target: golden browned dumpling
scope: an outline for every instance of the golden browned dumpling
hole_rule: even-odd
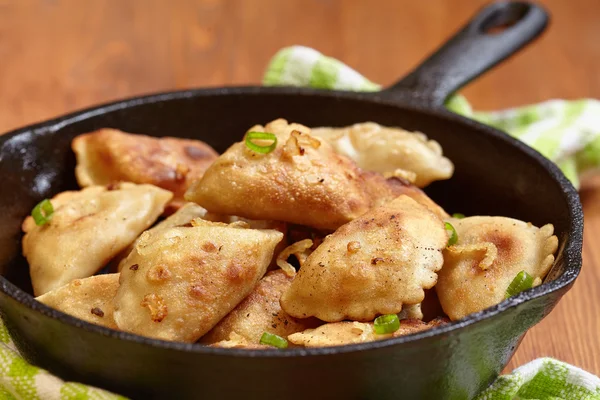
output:
[[[316,317],[324,321],[333,322],[348,319],[358,321],[372,321],[378,314],[395,314],[400,312],[404,306],[420,303],[424,298],[424,289],[433,287],[438,279],[436,273],[443,264],[442,250],[449,240],[443,222],[429,210],[407,196],[401,196],[386,205],[375,209],[355,220],[341,227],[327,238],[308,258],[289,288],[281,298],[282,308],[289,314],[298,318]]]
[[[401,321],[399,330],[390,334],[377,334],[374,330],[374,325],[372,322],[364,323],[352,321],[348,321],[324,324],[317,328],[308,330],[290,335],[288,339],[291,343],[307,347],[318,347],[333,346],[362,343],[407,335],[442,325],[449,321],[439,318],[426,323],[416,319],[406,319]]]
[[[277,144],[274,150],[267,154],[258,153],[252,150],[242,141],[233,145],[213,163],[201,180],[192,186],[186,195],[186,199],[197,203],[208,210],[217,214],[236,215],[251,219],[284,221],[324,229],[335,229],[366,212],[373,207],[391,200],[402,193],[411,192],[403,184],[389,183],[382,175],[363,171],[351,160],[337,154],[329,144],[310,135],[310,129],[298,124],[290,124],[280,118],[264,126],[255,126],[249,131],[263,131],[276,134]]]
[[[118,271],[120,272],[124,265],[124,261],[131,252],[139,240],[143,237],[155,234],[159,234],[174,227],[179,227],[191,224],[192,219],[203,218],[206,216],[206,210],[194,203],[186,203],[174,213],[150,229],[142,233],[123,253],[120,257],[120,261],[118,264]]]
[[[119,284],[119,274],[105,274],[81,279],[77,279],[59,288],[46,293],[35,299],[50,307],[88,322],[116,329],[113,317],[114,306],[113,305],[113,299],[116,294]]]
[[[233,216],[226,216],[210,213],[203,208],[194,203],[186,203],[174,213],[150,229],[142,233],[141,237],[161,233],[173,227],[190,226],[192,219],[200,218],[208,221],[230,223],[241,221],[247,223],[250,229],[274,229],[284,233],[286,232],[286,224],[281,222],[273,221],[257,221],[244,219]],[[118,261],[118,271],[120,272],[123,267],[123,261],[131,251],[139,238],[123,252]],[[284,249],[286,245],[283,239],[275,249],[275,254]],[[276,267],[274,259],[270,266]]]
[[[448,179],[452,176],[454,169],[452,162],[447,158],[443,156],[442,149],[438,142],[429,139],[421,132],[409,132],[400,128],[385,127],[373,122],[365,122],[342,128],[321,127],[312,129],[312,134],[331,143],[336,152],[352,159],[363,169],[389,175],[399,174],[408,179],[419,187],[424,187],[434,181]]]
[[[507,288],[519,272],[524,270],[535,279],[534,286],[541,284],[542,278],[547,274],[553,263],[559,240],[553,234],[553,226],[549,224],[538,228],[529,223],[505,217],[476,216],[462,219],[452,219],[451,222],[458,234],[458,240],[456,244],[447,248],[444,252],[444,263],[436,288],[439,299],[445,313],[454,321],[471,313],[483,310],[504,300]]]
[[[61,287],[74,279],[89,277],[106,265],[109,261],[136,239],[139,234],[153,224],[172,197],[172,193],[151,185],[137,185],[129,183],[123,183],[109,187],[96,186],[77,191],[62,192],[51,199],[54,211],[51,221],[44,225],[38,227],[31,216],[27,217],[23,224],[23,253],[29,262],[31,279],[35,295],[39,296],[51,290]]]
[[[158,138],[143,135],[126,133],[118,130],[106,128],[78,136],[71,143],[77,159],[76,176],[80,186],[105,185],[119,181],[152,184],[174,192],[174,207],[183,205],[183,195],[192,182],[199,179],[218,155],[211,147],[202,141],[168,137]]]
[[[224,318],[209,332],[201,338],[200,343],[211,344],[229,339],[231,334],[234,333],[245,338],[250,344],[259,344],[261,336],[265,331],[285,338],[290,334],[304,330],[319,325],[314,319],[299,320],[288,315],[281,308],[279,302],[281,295],[291,284],[293,277],[288,276],[283,270],[270,271],[266,276],[261,279],[249,296]]]
[[[275,247],[284,235],[274,230],[259,230],[246,228],[247,224],[240,222],[229,224],[194,219],[190,227],[176,227],[149,235],[143,235],[125,261],[121,274],[120,285],[115,301],[115,321],[120,329],[141,335],[175,341],[194,342],[211,329],[252,291],[258,281],[264,274],[272,258]]]

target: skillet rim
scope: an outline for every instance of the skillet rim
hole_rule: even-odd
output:
[[[95,116],[142,105],[196,97],[250,95],[292,95],[340,98],[396,107],[463,124],[468,128],[502,141],[528,156],[546,171],[562,189],[569,209],[569,220],[568,237],[563,246],[563,256],[566,267],[564,272],[554,280],[523,292],[494,306],[468,316],[460,320],[408,335],[376,341],[349,345],[312,348],[264,349],[217,348],[192,343],[174,342],[150,338],[97,325],[81,320],[45,305],[0,275],[0,291],[14,300],[33,311],[79,329],[111,338],[166,350],[198,354],[238,357],[282,358],[316,356],[354,352],[413,343],[417,341],[458,332],[462,329],[491,318],[507,310],[512,309],[560,290],[568,290],[579,275],[582,265],[583,225],[583,212],[577,191],[554,163],[529,146],[499,130],[451,112],[442,106],[437,107],[406,98],[400,100],[386,92],[360,92],[325,90],[295,87],[226,86],[168,91],[142,95],[104,103],[10,131],[0,137],[0,162],[4,144],[19,135],[29,132],[35,135],[57,131],[69,125]]]

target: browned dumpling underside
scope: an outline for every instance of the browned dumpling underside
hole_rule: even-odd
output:
[[[120,329],[146,336],[175,341],[194,342],[211,329],[249,294],[266,271],[278,242],[282,240],[283,234],[274,230],[247,229],[244,222],[227,224],[196,219],[192,221],[192,226],[176,227],[143,236],[137,242],[132,252],[127,258],[121,271],[120,285],[115,301],[115,322]]]
[[[23,253],[29,262],[30,272],[34,293],[38,296],[62,286],[75,279],[89,277],[106,265],[110,260],[129,245],[162,214],[166,205],[172,198],[172,193],[152,185],[137,185],[130,183],[122,183],[108,187],[98,186],[89,187],[79,191],[69,191],[61,193],[51,199],[54,211],[51,221],[44,225],[38,227],[31,216],[27,217],[23,224]]]
[[[308,330],[290,335],[288,339],[291,343],[307,347],[318,347],[333,346],[362,343],[407,335],[442,325],[450,321],[443,318],[438,318],[426,323],[417,319],[406,319],[401,321],[399,330],[391,334],[377,334],[374,330],[374,325],[372,322],[364,323],[352,321],[348,321],[324,324],[317,328]]]
[[[434,203],[419,189],[397,179],[389,181],[377,173],[363,171],[351,160],[336,153],[328,142],[310,136],[310,128],[297,124],[289,124],[280,118],[264,126],[255,126],[249,131],[265,131],[277,135],[277,147],[268,154],[257,153],[248,148],[243,141],[234,144],[210,166],[202,178],[186,193],[186,199],[197,203],[211,212],[228,215],[237,215],[251,219],[283,221],[323,229],[334,229],[360,216],[372,208],[391,200],[401,194],[406,194],[422,202]],[[438,212],[439,207],[434,205]]]
[[[136,183],[149,183],[174,192],[174,203],[176,207],[183,203],[183,195],[192,182],[199,178],[219,155],[208,145],[201,141],[169,137],[157,138],[144,135],[126,133],[115,129],[104,128],[93,132],[77,136],[71,144],[77,158],[76,176],[80,186],[105,185],[118,181],[126,181]]]
[[[529,223],[505,217],[474,216],[450,221],[458,233],[458,240],[456,244],[447,248],[444,252],[444,262],[436,288],[439,299],[444,311],[453,321],[504,301],[507,288],[518,273],[524,270],[534,278],[534,286],[539,285],[550,269],[554,261],[554,255],[558,245],[558,239],[553,234],[553,226],[549,224],[538,228]]]
[[[258,344],[263,333],[268,332],[285,338],[290,334],[318,326],[318,321],[311,319],[302,320],[291,317],[281,309],[279,302],[282,293],[290,286],[293,279],[282,270],[270,271],[258,284],[246,299],[224,318],[209,332],[201,338],[200,343],[210,344],[229,339],[231,334],[235,333],[243,337],[251,344]]]
[[[282,308],[289,314],[298,318],[316,317],[324,321],[333,322],[348,319],[358,321],[371,321],[379,314],[397,314],[404,306],[420,303],[424,298],[424,290],[433,287],[438,279],[436,273],[443,264],[442,250],[446,245],[448,238],[443,222],[429,210],[407,196],[401,196],[395,200],[375,209],[341,227],[325,239],[307,259],[289,288],[281,298]]]
[[[59,288],[46,293],[36,299],[48,306],[88,322],[116,329],[113,316],[114,308],[113,303],[113,299],[116,294],[119,284],[119,274],[105,274],[81,279],[77,279]]]

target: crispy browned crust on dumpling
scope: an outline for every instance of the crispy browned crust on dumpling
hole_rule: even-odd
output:
[[[77,136],[71,143],[77,159],[76,177],[80,186],[106,185],[112,182],[122,181],[152,184],[170,191],[174,193],[174,201],[177,207],[183,205],[183,195],[192,182],[197,180],[219,155],[212,148],[202,141],[169,137],[158,138],[144,135],[127,133],[114,129],[105,128],[93,132]]]
[[[113,299],[116,294],[119,284],[119,274],[105,274],[81,279],[77,279],[59,288],[46,293],[35,299],[50,307],[88,322],[112,328],[117,329],[113,316],[114,308],[113,303]]]
[[[307,259],[289,288],[281,298],[282,308],[289,314],[297,318],[316,317],[324,321],[333,322],[348,319],[358,321],[371,321],[379,314],[398,314],[404,305],[420,303],[424,298],[424,290],[433,287],[437,280],[436,272],[441,268],[443,261],[442,250],[446,245],[448,238],[443,222],[429,210],[407,196],[401,196],[395,200],[364,215],[341,227],[327,238]]]
[[[442,149],[438,142],[429,139],[422,132],[410,132],[400,128],[386,127],[373,122],[365,122],[342,128],[322,127],[312,129],[313,135],[328,141],[338,153],[354,160],[358,166],[364,169],[390,175],[401,173],[419,187],[425,187],[434,181],[448,179],[452,176],[454,169],[452,162],[447,158],[443,156]]]
[[[150,235],[159,234],[172,228],[190,225],[192,220],[198,218],[204,218],[208,214],[206,210],[194,203],[189,202],[186,203],[175,212],[153,227],[145,231],[126,249],[119,255],[118,266],[118,271],[120,272],[124,265],[124,261],[131,252],[137,243],[142,237],[146,237]]]
[[[101,186],[89,187],[79,191],[69,191],[58,194],[51,199],[54,211],[51,221],[38,227],[31,216],[26,218],[22,227],[25,233],[22,244],[24,256],[28,259],[34,293],[38,296],[62,286],[75,279],[89,277],[98,271],[136,239],[138,235],[150,226],[156,220],[172,197],[172,192],[150,185],[137,185],[130,183],[120,183],[109,188]]]
[[[344,345],[361,343],[408,335],[442,325],[449,322],[447,319],[439,318],[426,323],[417,319],[406,319],[401,321],[399,330],[391,334],[377,334],[374,330],[374,325],[372,322],[364,323],[352,321],[347,321],[323,324],[319,327],[314,329],[310,329],[288,336],[288,340],[293,344],[308,347],[319,347]]]
[[[242,302],[224,318],[209,332],[201,338],[200,343],[211,344],[228,339],[233,332],[248,340],[249,343],[258,344],[263,333],[268,332],[285,338],[290,334],[320,325],[317,320],[311,319],[300,320],[292,317],[283,311],[280,306],[279,301],[282,294],[291,284],[293,277],[288,276],[283,270],[270,271],[258,284],[246,299]]]
[[[373,207],[391,200],[398,195],[382,175],[363,171],[351,160],[336,153],[329,143],[311,136],[310,129],[298,124],[289,124],[281,118],[263,126],[252,127],[249,131],[265,131],[277,135],[277,147],[268,154],[257,153],[248,148],[244,141],[236,143],[217,159],[200,180],[189,189],[185,199],[195,202],[214,213],[229,215],[237,215],[251,219],[283,221],[323,229],[335,229],[363,214]]]
[[[523,270],[535,278],[534,285],[539,285],[550,269],[554,261],[554,254],[558,246],[558,239],[553,234],[553,226],[549,224],[538,228],[529,223],[505,217],[475,216],[451,221],[458,234],[458,240],[456,244],[447,248],[444,252],[444,262],[436,288],[439,299],[445,313],[454,321],[471,313],[483,310],[504,300],[507,288],[519,272]]]
[[[141,335],[175,341],[194,342],[211,329],[249,294],[264,274],[272,258],[275,247],[284,235],[274,230],[247,229],[244,222],[227,224],[196,219],[192,221],[192,226],[176,227],[140,238],[132,252],[125,261],[121,274],[120,285],[115,301],[115,321],[120,329]]]

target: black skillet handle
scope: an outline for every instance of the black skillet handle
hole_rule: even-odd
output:
[[[402,103],[411,102],[436,108],[442,106],[447,97],[457,90],[523,47],[539,35],[545,28],[549,19],[547,12],[540,6],[526,2],[501,1],[486,6],[459,32],[407,76],[392,86],[383,90],[380,95]]]

